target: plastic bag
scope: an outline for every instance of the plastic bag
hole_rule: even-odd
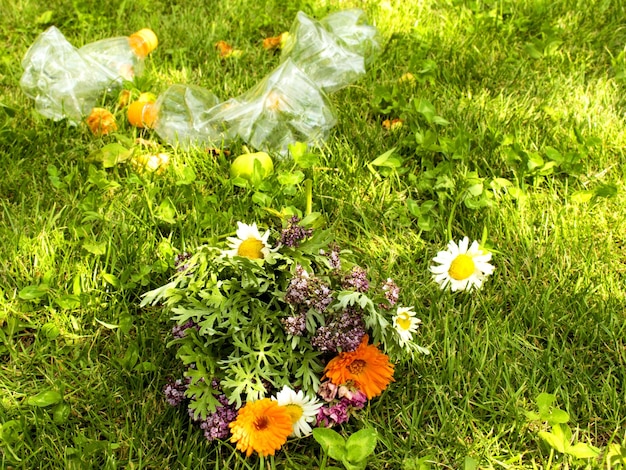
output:
[[[326,92],[334,92],[352,83],[365,74],[365,66],[380,48],[376,28],[365,24],[365,15],[362,10],[354,9],[331,14],[319,21],[314,20],[302,12],[298,13],[282,52],[281,60],[290,59],[311,78],[311,80]]]
[[[40,35],[27,52],[21,63],[24,71],[19,84],[26,95],[35,101],[35,107],[39,113],[48,118],[55,120],[66,118],[75,126],[95,105],[99,95],[112,81],[105,75],[93,72],[91,63],[79,53],[77,49],[69,43],[63,35],[54,25]]]
[[[319,144],[326,140],[337,120],[326,92],[335,91],[352,83],[365,73],[366,64],[372,60],[380,49],[377,29],[367,24],[363,10],[351,9],[331,14],[318,22],[299,11],[282,54],[280,65],[244,94],[219,103],[213,93],[199,87],[174,85],[161,96],[148,113],[151,117],[138,119],[141,125],[154,128],[161,138],[170,144],[188,148],[192,146],[226,146],[239,138],[255,149],[286,156],[289,145],[296,142]]]
[[[368,24],[366,15],[364,11],[360,9],[347,9],[330,14],[320,20],[320,24],[340,40],[344,47],[353,52],[363,56],[365,64],[368,65],[380,54],[381,48],[379,31],[373,26]]]
[[[120,85],[123,79],[129,80],[141,72],[144,58],[159,44],[152,30],[144,29],[128,37],[109,38],[88,44],[78,49],[73,46],[56,27],[52,26],[38,37],[28,50],[22,61],[23,73],[20,84],[25,94],[34,100],[37,111],[44,116],[56,120],[68,118],[69,122],[75,125],[95,106],[102,93]]]
[[[153,114],[145,117],[148,127],[154,128],[158,135],[165,141],[173,145],[177,144],[183,148],[220,145],[223,136],[218,127],[212,120],[213,110],[220,102],[217,96],[202,87],[177,84],[169,87],[157,100],[154,104],[147,104],[155,107],[147,110],[143,114]]]
[[[320,142],[326,139],[330,130],[337,121],[327,95],[299,68],[288,58],[253,88],[239,97],[230,100],[218,110],[212,110],[212,128],[217,128],[222,122],[225,130],[225,138],[229,140],[240,138],[256,149],[285,154],[289,144],[299,141],[311,143]]]

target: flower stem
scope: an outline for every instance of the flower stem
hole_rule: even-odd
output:
[[[307,179],[303,182],[305,183],[305,187],[306,207],[305,216],[310,215],[312,211],[312,181],[311,179]]]
[[[550,452],[549,459],[547,465],[546,470],[551,470],[552,466],[552,461],[554,454],[554,449],[552,448],[551,447]]]
[[[458,205],[460,198],[456,198],[450,211],[450,212],[447,223],[447,232],[448,240],[452,240],[452,221],[453,221],[457,205]]]

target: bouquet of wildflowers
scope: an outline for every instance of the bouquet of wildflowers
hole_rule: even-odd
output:
[[[394,365],[390,359],[400,354],[428,353],[412,340],[420,322],[412,308],[399,306],[399,288],[391,278],[374,286],[365,269],[348,260],[350,254],[334,244],[328,231],[310,229],[306,221],[293,216],[281,231],[261,233],[255,224],[249,225],[239,222],[235,237],[228,237],[224,246],[202,246],[194,253],[177,256],[177,272],[169,283],[146,294],[141,305],[160,303],[169,311],[174,322],[171,344],[177,347],[177,356],[185,366],[184,376],[167,384],[164,389],[168,402],[173,405],[186,404],[190,417],[199,424],[208,440],[229,438],[247,456],[255,452],[262,456],[272,455],[291,437],[309,436],[314,426],[333,426],[344,422],[371,399],[379,395],[393,380]]]

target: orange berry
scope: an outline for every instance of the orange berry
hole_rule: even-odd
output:
[[[156,107],[154,102],[140,101],[135,101],[129,105],[127,112],[127,118],[129,123],[133,126],[140,128],[151,128],[156,120]]]
[[[91,113],[86,119],[86,123],[94,135],[99,136],[106,135],[117,130],[117,124],[114,115],[106,109],[97,107],[92,109]]]

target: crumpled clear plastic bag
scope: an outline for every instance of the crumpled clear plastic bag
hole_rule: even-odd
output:
[[[350,9],[331,14],[318,21],[311,18],[302,12],[298,12],[281,55],[282,60],[290,59],[309,76],[311,80],[328,93],[334,92],[352,83],[365,74],[365,67],[380,49],[377,29],[365,23],[365,13],[358,9]]]
[[[177,144],[183,148],[220,145],[223,135],[212,120],[213,110],[220,102],[219,98],[207,89],[197,86],[176,84],[171,86],[162,94],[158,98],[155,104],[156,110],[156,118],[153,127],[159,136],[165,141],[172,144]]]
[[[56,27],[52,26],[38,37],[28,50],[22,61],[23,73],[20,82],[21,87],[25,94],[34,100],[37,111],[45,117],[55,120],[60,120],[67,117],[70,122],[75,125],[95,106],[97,98],[102,91],[107,87],[111,80],[106,75],[94,70],[93,64],[79,53],[77,49],[69,43],[63,35]]]
[[[174,85],[160,95],[153,109],[155,113],[150,125],[165,142],[185,148],[228,145],[238,138],[256,149],[286,155],[289,145],[295,142],[318,144],[326,140],[337,120],[327,94],[345,87],[364,75],[366,67],[381,49],[376,27],[368,25],[363,10],[350,9],[333,13],[317,21],[299,11],[292,27],[278,67],[246,93],[222,102],[210,91],[194,85]],[[128,51],[129,44],[124,38],[114,38],[92,43],[77,49],[69,43],[56,27],[51,27],[36,40],[22,61],[24,71],[20,83],[26,95],[34,99],[36,108],[42,115],[57,120],[66,118],[75,125],[92,110],[103,92],[140,72],[143,58],[149,51],[139,57]],[[147,43],[156,48],[156,36],[151,42],[148,36]]]
[[[219,106],[220,110],[215,109],[211,120],[213,124],[212,128],[218,128],[222,122],[226,139],[231,140],[239,138],[258,150],[283,154],[287,153],[288,145],[298,141],[311,143],[320,142],[326,139],[330,130],[336,124],[336,118],[326,94],[298,67],[290,59],[286,59],[271,73],[246,93]]]
[[[130,37],[107,38],[87,44],[79,49],[73,46],[55,26],[51,26],[36,39],[22,60],[23,74],[20,80],[20,84],[25,94],[34,100],[37,111],[44,116],[56,120],[67,118],[71,124],[77,125],[84,116],[88,115],[103,93],[121,85],[123,80],[130,80],[142,72],[143,58],[157,46],[158,40],[152,31],[148,29],[141,30]]]
[[[318,144],[326,140],[332,127],[336,124],[336,117],[327,94],[349,85],[365,74],[365,67],[380,51],[379,35],[376,28],[367,24],[364,11],[358,9],[349,9],[330,14],[318,22],[299,11],[282,54],[280,65],[253,88],[239,97],[233,98],[211,110],[212,115],[210,129],[217,130],[222,126],[222,142],[227,142],[240,138],[255,149],[286,155],[289,145],[295,142]]]
[[[369,65],[381,52],[380,36],[376,27],[368,24],[366,15],[363,10],[354,8],[343,10],[330,14],[320,20],[320,24],[339,39],[347,49],[364,57],[365,65]]]

